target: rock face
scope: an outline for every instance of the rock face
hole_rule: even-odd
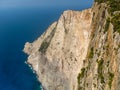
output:
[[[93,13],[92,26],[91,40],[89,44],[89,47],[88,52],[86,58],[83,63],[84,63],[80,73],[79,72],[78,79],[78,84],[79,82],[78,89],[81,90],[120,90],[120,30],[119,24],[120,26],[120,13],[119,11],[111,12],[110,13],[111,7],[113,11],[113,7],[112,6],[108,8],[108,6],[111,6],[104,3],[95,3],[92,9]],[[117,27],[119,28],[116,28]]]
[[[69,10],[64,12],[61,16],[59,20],[51,25],[47,30],[47,31],[40,36],[37,40],[32,43],[28,43],[28,41],[25,45],[24,52],[28,54],[29,55],[28,60],[28,64],[31,64],[33,68],[36,72],[38,76],[39,81],[41,82],[44,89],[45,90],[120,90],[120,5],[120,1],[108,0],[107,1],[103,0],[95,0],[96,2],[91,9],[89,9],[82,11],[75,11]]]
[[[120,8],[120,6],[115,6],[119,4],[120,4],[120,1],[108,0],[107,1],[103,0],[96,0],[100,2],[98,3],[95,3],[92,9],[93,15],[92,23],[91,26],[92,32],[90,38],[91,36],[91,39],[89,45],[88,52],[86,58],[83,63],[83,67],[82,67],[81,71],[78,76],[78,84],[79,82],[78,89],[81,90],[120,90],[120,12],[118,8]],[[103,2],[105,3],[99,3],[101,2],[99,1]]]
[[[47,90],[77,90],[77,79],[78,73],[79,73],[83,63],[84,58],[85,59],[87,52],[90,39],[91,28],[92,14],[91,9],[87,9],[89,10],[79,11],[74,11],[70,10],[66,11],[61,15],[59,20],[51,25],[47,30],[47,31],[40,36],[37,40],[32,43],[29,43],[27,42],[23,51],[29,55],[28,60],[27,62],[32,65],[33,68],[36,72],[39,77],[40,82],[41,82],[44,89]]]

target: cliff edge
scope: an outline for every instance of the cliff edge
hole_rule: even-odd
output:
[[[92,8],[81,11],[71,11],[73,10],[64,11],[62,15],[60,16],[59,20],[55,22],[50,26],[48,28],[39,38],[32,43],[27,42],[25,45],[24,52],[28,54],[29,56],[27,62],[29,64],[32,66],[38,76],[39,81],[41,82],[44,90],[119,90],[120,86],[119,81],[120,83],[120,27],[120,9],[119,5],[120,1],[115,0],[106,0],[108,1],[100,0],[95,0],[95,2]]]
[[[73,10],[64,11],[57,22],[55,22],[48,28],[46,32],[41,35],[37,40],[32,43],[26,43],[24,50],[29,56],[27,62],[32,65],[33,68],[36,72],[39,77],[40,82],[41,82],[44,89],[47,90],[76,90],[77,88],[77,79],[78,73],[79,73],[82,66],[83,60],[85,59],[87,52],[88,44],[89,46],[91,27],[90,29],[92,18],[92,14],[91,9],[87,9],[89,10],[79,11],[71,11]]]

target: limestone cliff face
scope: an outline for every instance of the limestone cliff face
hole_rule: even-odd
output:
[[[94,4],[93,9],[92,7],[93,17],[91,27],[92,31],[91,35],[91,39],[89,44],[88,53],[83,63],[83,66],[78,76],[78,84],[79,82],[78,89],[81,90],[120,90],[120,12],[118,8],[120,8],[120,6],[116,6],[119,4],[120,4],[120,1],[108,0],[107,1],[103,0],[97,0],[95,0],[100,2],[98,4],[98,2]]]
[[[25,45],[24,52],[28,54],[29,55],[28,60],[28,64],[31,64],[33,68],[36,72],[38,76],[39,81],[41,82],[44,89],[47,90],[120,90],[120,5],[120,1],[118,0],[95,0],[96,2],[91,9],[89,9],[82,11],[74,11],[70,10],[66,11],[63,13],[58,21],[53,23],[39,38],[32,43],[28,43],[28,41]]]
[[[37,40],[32,43],[26,43],[24,50],[29,56],[27,62],[32,65],[33,68],[36,72],[39,78],[39,80],[42,84],[43,88],[46,90],[77,90],[77,84],[78,86],[77,79],[78,73],[79,73],[83,63],[83,61],[85,58],[87,54],[88,47],[90,39],[91,28],[92,14],[91,9],[87,9],[89,10],[79,11],[75,11],[69,10],[64,12],[60,17],[58,21],[54,23],[48,28],[46,32],[41,35]]]

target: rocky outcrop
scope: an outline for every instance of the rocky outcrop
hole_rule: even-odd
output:
[[[120,12],[118,11],[118,7],[120,6],[116,6],[120,1],[108,0],[107,1],[103,0],[95,0],[100,2],[95,3],[92,9],[93,13],[92,26],[91,40],[89,44],[88,53],[83,63],[84,63],[80,73],[79,72],[78,79],[78,84],[79,82],[78,89],[81,90],[120,90],[120,26],[119,28],[120,22]],[[103,2],[105,3],[100,3]]]
[[[120,5],[119,7],[120,1],[118,0],[95,0],[96,2],[91,9],[89,9],[82,11],[74,11],[70,10],[66,11],[63,13],[58,21],[53,23],[39,38],[32,43],[28,43],[28,41],[25,45],[24,52],[28,54],[29,55],[28,60],[28,64],[31,64],[33,68],[36,72],[38,76],[39,81],[41,82],[44,89],[47,90],[119,90],[120,86],[120,10]]]
[[[51,25],[47,30],[47,31],[40,36],[37,40],[32,43],[28,43],[28,41],[25,45],[24,52],[28,54],[29,55],[28,60],[27,62],[32,65],[33,68],[36,72],[39,78],[39,80],[42,84],[43,88],[46,90],[77,90],[77,79],[78,73],[79,73],[83,63],[84,58],[85,59],[87,52],[90,39],[91,28],[92,14],[91,9],[87,9],[89,10],[79,11],[74,11],[70,10],[66,11],[61,15],[59,20]]]

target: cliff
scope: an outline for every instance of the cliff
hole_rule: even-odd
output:
[[[38,76],[39,81],[41,82],[44,90],[119,90],[120,86],[119,83],[120,79],[119,76],[120,72],[119,68],[120,62],[120,38],[119,31],[120,33],[120,28],[119,23],[120,25],[119,17],[120,13],[119,13],[118,9],[111,9],[110,2],[104,2],[100,2],[103,0],[96,0],[96,2],[91,9],[89,9],[81,11],[71,11],[73,10],[64,11],[62,15],[60,16],[59,20],[55,22],[50,26],[48,28],[39,38],[32,43],[27,42],[25,45],[24,52],[28,54],[29,56],[27,62],[29,64],[32,66]]]
[[[108,1],[102,0],[97,0],[92,9],[93,15],[93,16],[91,28],[92,28],[91,38],[86,58],[83,62],[83,66],[78,76],[78,82],[79,84],[78,89],[81,90],[120,90],[120,51],[120,5],[119,7],[120,1],[118,0],[106,0]]]

